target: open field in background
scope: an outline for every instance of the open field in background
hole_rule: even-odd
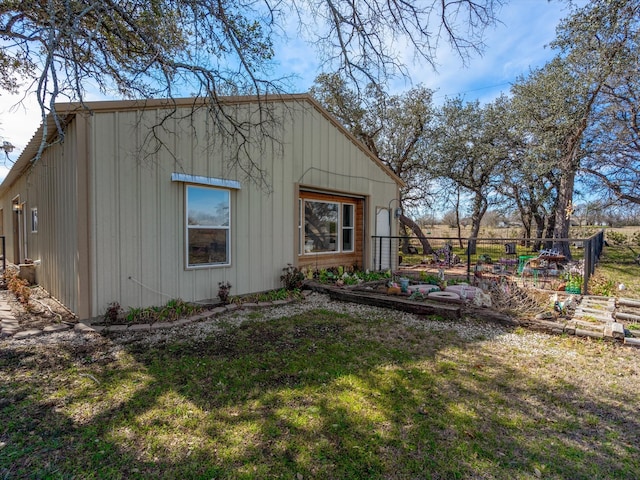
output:
[[[596,272],[590,283],[590,292],[612,296],[635,298],[640,298],[640,266],[635,260],[636,257],[635,252],[640,253],[640,247],[631,247],[636,251],[632,251],[626,246],[619,246],[611,245],[605,247],[601,258],[596,268]],[[598,291],[596,287],[602,285],[607,285],[607,291]],[[624,290],[618,289],[622,283]]]
[[[588,237],[601,230],[617,232],[625,234],[630,238],[635,232],[640,232],[640,226],[632,226],[616,228],[593,226],[586,226],[582,227],[571,227],[571,238],[579,238]],[[518,238],[522,237],[522,228],[510,227],[500,228],[496,227],[481,227],[478,238]],[[433,225],[428,224],[421,226],[426,236],[450,238],[457,238],[457,229],[441,224]],[[467,238],[470,236],[471,226],[461,227],[462,238]]]

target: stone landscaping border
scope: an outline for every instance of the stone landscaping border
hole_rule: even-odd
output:
[[[98,325],[92,320],[83,320],[76,323],[62,323],[49,325],[41,329],[35,328],[21,329],[18,321],[12,313],[10,305],[0,299],[0,338],[11,337],[16,340],[39,336],[43,334],[69,330],[72,329],[79,334],[88,334],[92,333],[103,334],[119,332],[146,332],[177,327],[188,325],[196,322],[213,319],[225,313],[240,309],[255,309],[285,305],[297,301],[297,299],[287,299],[264,302],[236,304],[234,303],[219,307],[171,322],[159,322],[148,324],[126,324]],[[309,289],[302,292],[304,297],[312,293]]]
[[[532,320],[520,321],[489,308],[471,308],[460,301],[456,301],[451,304],[435,302],[415,302],[408,299],[371,294],[367,295],[333,287],[322,287],[316,286],[311,290],[303,290],[303,300],[314,291],[326,294],[334,300],[363,304],[392,309],[423,315],[438,315],[448,319],[458,319],[466,316],[500,323],[511,326],[522,326],[555,334],[564,334],[617,341],[624,345],[640,348],[640,338],[629,337],[625,336],[624,325],[615,320],[617,300],[610,297],[582,296],[571,319],[560,321],[552,316],[541,314]],[[257,309],[285,305],[300,300],[294,299],[263,302],[225,305],[171,322],[159,322],[147,324],[130,324],[96,325],[90,319],[73,324],[65,322],[46,326],[42,329],[35,328],[21,329],[18,321],[7,303],[0,300],[0,338],[11,337],[16,340],[73,329],[77,334],[103,334],[123,332],[148,332],[188,325],[196,322],[210,320],[232,311],[240,309]]]

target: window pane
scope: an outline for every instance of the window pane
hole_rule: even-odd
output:
[[[343,227],[353,227],[353,205],[348,204],[344,204],[343,207]]]
[[[230,215],[229,203],[229,191],[202,187],[187,186],[188,225],[220,227],[223,226],[228,227],[230,223],[229,219]]]
[[[188,265],[218,264],[228,264],[228,229],[197,228],[188,228]]]
[[[327,252],[337,250],[337,243],[339,208],[339,204],[333,203],[305,201],[305,253],[320,252]]]
[[[353,229],[344,229],[343,231],[342,242],[342,247],[343,251],[351,251],[354,249],[353,244]]]

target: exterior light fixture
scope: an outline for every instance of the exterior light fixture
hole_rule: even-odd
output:
[[[12,209],[14,212],[18,212],[18,213],[22,211],[22,204],[17,203],[13,203],[15,204],[12,204]]]
[[[398,219],[402,214],[403,212],[403,210],[401,206],[398,206],[394,211],[394,218]],[[394,199],[391,199],[388,205],[388,208],[390,211],[392,202],[396,201],[399,203],[401,202],[396,198],[392,198]]]

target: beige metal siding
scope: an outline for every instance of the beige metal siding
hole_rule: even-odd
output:
[[[41,159],[5,191],[2,197],[4,210],[11,213],[3,217],[5,233],[11,231],[11,223],[15,214],[11,210],[11,199],[19,194],[21,202],[25,202],[25,208],[22,214],[26,222],[27,256],[37,263],[37,279],[40,284],[45,285],[48,291],[71,309],[77,311],[79,302],[78,279],[78,268],[80,254],[77,241],[78,227],[77,167],[78,158],[75,146],[78,139],[75,124],[71,123],[67,128],[65,142],[57,144],[46,150]],[[8,260],[16,264],[24,259],[13,258],[13,246],[17,239],[12,235],[7,235],[7,246]],[[38,233],[31,233],[31,210],[35,206],[38,210]]]
[[[101,314],[110,302],[117,301],[124,307],[165,304],[172,297],[191,301],[217,297],[217,282],[225,280],[232,283],[232,295],[279,288],[282,268],[297,261],[297,185],[359,195],[368,200],[367,212],[375,212],[374,206],[385,206],[397,194],[397,183],[309,102],[288,102],[277,107],[285,128],[281,143],[282,156],[272,150],[256,155],[267,174],[273,191],[267,193],[228,166],[229,152],[225,141],[211,125],[204,111],[198,113],[190,120],[168,120],[159,132],[162,141],[174,151],[163,149],[149,155],[143,152],[143,141],[149,133],[147,126],[154,124],[165,112],[160,110],[114,112],[96,112],[91,119],[93,216],[92,226],[92,315]],[[231,191],[231,266],[190,269],[185,268],[185,201],[183,183],[171,181],[171,172],[241,181],[241,190]],[[365,228],[369,236],[375,231],[375,218],[369,214]],[[237,109],[241,115],[249,107],[241,104]],[[174,117],[185,116],[183,111]]]
[[[30,208],[38,206],[39,224],[38,234],[27,233],[30,258],[42,261],[37,273],[44,287],[83,317],[102,314],[110,302],[118,301],[123,307],[160,305],[175,297],[190,301],[216,297],[218,281],[232,282],[232,295],[278,288],[283,266],[297,263],[298,245],[297,189],[302,188],[357,196],[365,200],[365,262],[370,262],[369,238],[375,231],[375,207],[385,208],[397,194],[397,182],[307,98],[270,104],[281,118],[282,134],[280,146],[252,152],[266,174],[271,193],[256,185],[229,164],[231,153],[228,139],[219,133],[203,109],[190,118],[185,108],[162,123],[163,127],[154,131],[164,146],[156,151],[145,143],[151,130],[169,111],[156,107],[132,108],[131,102],[95,103],[92,116],[76,116],[67,128],[66,141],[47,150],[37,165],[2,192],[3,224],[5,232],[11,231],[11,200],[16,194],[26,203],[25,220],[29,221]],[[231,266],[193,269],[185,267],[185,210],[184,183],[171,181],[172,172],[240,181],[241,189],[231,191]],[[256,106],[242,102],[235,108],[237,116],[249,117]],[[7,252],[12,252],[12,238],[8,235]]]

